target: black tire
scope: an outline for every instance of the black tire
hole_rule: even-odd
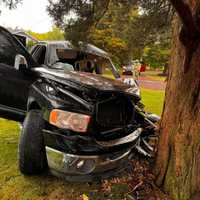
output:
[[[22,173],[26,175],[35,175],[43,173],[47,168],[47,161],[45,148],[44,141],[42,133],[42,130],[44,126],[44,121],[41,114],[40,110],[32,110],[30,111],[29,111],[25,119],[21,133],[19,144],[19,168],[21,172]]]

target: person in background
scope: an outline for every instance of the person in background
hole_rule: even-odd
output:
[[[139,75],[142,75],[140,74],[146,71],[146,65],[142,60],[141,64],[140,71]]]

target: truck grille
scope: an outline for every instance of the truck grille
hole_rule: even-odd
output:
[[[130,101],[126,98],[122,96],[116,96],[104,101],[97,103],[96,108],[96,121],[99,126],[105,129],[106,128],[113,128],[122,127],[126,125],[131,121],[133,114],[133,107]]]

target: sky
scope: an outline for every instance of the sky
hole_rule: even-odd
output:
[[[47,11],[46,12],[46,7],[48,4],[48,0],[23,0],[23,3],[18,5],[16,9],[10,11],[10,10],[4,7],[0,4],[0,10],[2,11],[0,17],[0,25],[6,27],[16,28],[16,27],[20,29],[31,30],[35,32],[42,33],[49,31],[50,31],[53,25],[52,18],[49,17]]]

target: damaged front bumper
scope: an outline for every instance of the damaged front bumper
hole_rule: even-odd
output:
[[[70,182],[71,179],[75,180],[79,177],[87,176],[88,177],[98,177],[98,175],[106,173],[111,174],[109,172],[114,170],[119,169],[124,166],[132,155],[132,150],[136,145],[143,130],[139,128],[129,135],[123,138],[115,140],[104,142],[98,142],[98,144],[104,148],[114,147],[117,146],[121,146],[121,149],[117,151],[111,151],[103,154],[95,155],[79,155],[67,153],[50,147],[46,146],[47,159],[50,170],[53,174],[60,175],[64,175],[65,179],[67,176],[71,177]],[[130,143],[129,148],[123,148],[123,145]],[[80,181],[80,179],[77,180]]]
[[[53,173],[55,172],[59,173],[63,175],[73,176],[92,175],[103,173],[118,168],[124,164],[124,162],[128,160],[130,155],[131,155],[131,150],[130,150],[123,152],[104,155],[84,156],[68,154],[46,147],[47,156],[48,164],[50,169]]]

